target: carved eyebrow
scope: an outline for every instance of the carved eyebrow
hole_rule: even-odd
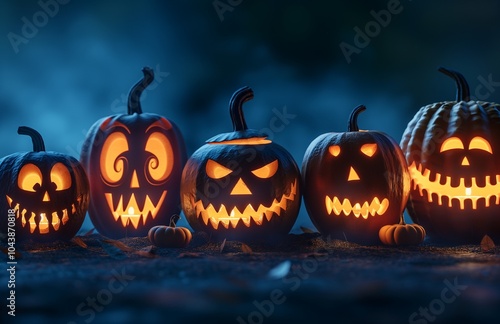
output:
[[[170,122],[163,117],[153,123],[147,128],[145,132],[147,133],[153,128],[160,128],[164,130],[168,130],[172,129],[172,126]]]
[[[103,131],[109,127],[109,129],[112,129],[118,127],[124,129],[128,134],[132,134],[131,133],[128,127],[122,123],[117,121],[116,121],[112,123],[111,122],[112,120],[112,118],[110,118],[105,121],[104,121],[100,127],[100,131],[101,129]],[[111,123],[111,125],[109,124]]]

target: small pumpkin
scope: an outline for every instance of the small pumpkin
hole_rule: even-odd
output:
[[[186,247],[191,242],[192,236],[190,230],[184,227],[177,227],[176,224],[180,217],[179,215],[173,215],[170,220],[169,226],[162,225],[158,225],[151,228],[148,233],[148,237],[151,243],[159,247],[164,247],[179,248]]]
[[[89,131],[81,151],[81,161],[85,168],[89,177],[91,189],[91,200],[89,208],[89,215],[96,229],[103,235],[113,238],[119,238],[127,236],[145,236],[152,226],[168,223],[168,215],[180,213],[180,200],[179,195],[181,174],[187,155],[183,137],[174,123],[157,114],[143,112],[140,101],[141,94],[154,79],[154,71],[146,66],[143,70],[144,77],[131,88],[128,100],[128,112],[103,118],[95,123]]]
[[[267,138],[267,134],[248,128],[242,110],[243,103],[253,98],[253,90],[248,87],[243,87],[235,92],[230,100],[229,109],[234,131],[229,133],[220,134],[208,140],[206,144],[195,151],[187,162],[182,174],[181,193],[181,201],[183,210],[191,227],[196,231],[206,232],[216,239],[255,241],[278,241],[291,230],[299,211],[301,199],[299,170],[293,158],[286,149]]]
[[[364,244],[378,244],[378,231],[382,226],[397,222],[405,207],[408,198],[410,181],[409,174],[404,157],[397,143],[386,134],[378,131],[360,131],[357,122],[358,115],[367,108],[361,104],[353,110],[349,118],[348,132],[333,132],[320,135],[310,144],[304,156],[302,167],[302,176],[304,187],[304,202],[312,222],[322,235],[329,235],[333,238]]]
[[[399,224],[386,225],[382,227],[379,231],[379,237],[381,242],[386,245],[417,245],[423,242],[426,235],[426,231],[421,225],[415,224],[405,224],[403,216],[401,216]]]
[[[471,100],[469,87],[463,75],[455,71],[440,67],[439,71],[455,80],[457,87],[457,97],[455,101],[444,101],[423,106],[408,124],[400,143],[407,161],[412,181],[408,208],[408,212],[413,222],[423,225],[433,241],[456,244],[477,243],[486,234],[500,241],[500,103]]]
[[[34,241],[45,242],[60,240],[69,240],[77,233],[83,223],[89,203],[89,183],[84,169],[77,159],[61,153],[46,151],[43,139],[37,131],[28,127],[20,126],[17,134],[30,136],[33,143],[33,152],[15,153],[0,159],[0,210],[4,211],[2,217],[7,214],[7,210],[13,210],[16,216],[15,225],[16,240],[23,240],[30,239]],[[7,220],[2,220],[1,233],[7,233]]]

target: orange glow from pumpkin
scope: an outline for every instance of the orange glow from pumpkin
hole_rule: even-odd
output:
[[[276,172],[278,168],[278,160],[274,160],[273,162],[269,163],[262,167],[255,170],[251,171],[254,175],[260,178],[264,179],[272,177]]]
[[[339,145],[333,145],[329,147],[329,152],[332,156],[337,157],[340,153],[341,150]]]
[[[491,146],[488,141],[481,137],[474,137],[471,141],[469,145],[469,150],[476,149],[482,150],[492,154],[492,150]]]
[[[56,191],[66,190],[70,188],[72,184],[71,177],[70,173],[67,167],[62,163],[59,162],[55,164],[54,165],[51,170],[50,175],[51,182],[55,184],[56,186]]]
[[[367,220],[369,215],[373,216],[378,215],[383,215],[387,210],[389,206],[389,201],[387,198],[383,198],[381,202],[378,197],[374,197],[371,202],[367,201],[361,203],[357,202],[353,203],[348,198],[344,198],[341,202],[338,197],[331,198],[327,196],[325,198],[325,203],[328,214],[332,214],[332,211],[335,215],[339,216],[343,214],[347,216],[352,213],[357,218],[361,217]]]
[[[250,228],[252,220],[257,225],[262,225],[265,217],[269,222],[274,217],[279,217],[282,210],[287,210],[287,201],[294,201],[296,197],[297,183],[297,179],[291,186],[289,194],[283,194],[280,200],[274,199],[272,203],[268,206],[260,204],[256,207],[251,204],[247,205],[244,210],[240,210],[236,207],[234,207],[229,210],[223,203],[218,210],[210,203],[207,207],[204,207],[201,199],[193,203],[197,217],[202,219],[203,223],[206,225],[210,224],[214,229],[218,229],[220,225],[226,229],[231,228],[235,228],[240,224]]]
[[[213,160],[209,159],[206,164],[206,172],[209,177],[213,179],[219,179],[224,177],[228,175],[234,171],[224,166]]]
[[[360,180],[359,176],[356,171],[355,171],[353,167],[350,167],[350,171],[348,176],[348,180],[346,181],[355,181]]]
[[[419,191],[420,196],[424,197],[424,189],[427,193],[427,198],[428,202],[433,202],[433,194],[437,196],[437,203],[442,206],[442,197],[445,196],[449,198],[448,203],[448,207],[452,207],[452,200],[459,201],[460,209],[465,210],[465,201],[468,200],[472,202],[472,209],[477,209],[477,200],[484,199],[486,208],[490,206],[490,197],[496,197],[495,204],[500,204],[500,175],[494,175],[495,185],[491,181],[492,176],[485,176],[485,184],[482,188],[477,185],[476,177],[471,177],[471,187],[465,187],[465,178],[460,178],[459,185],[455,187],[451,187],[451,177],[446,175],[446,182],[441,185],[441,178],[443,177],[440,173],[436,173],[434,182],[430,180],[431,171],[427,168],[423,170],[423,165],[413,162],[409,167],[410,174],[412,181],[412,188]]]
[[[157,132],[153,132],[149,137],[145,146],[145,150],[153,155],[153,158],[149,160],[148,167],[149,173],[154,180],[160,182],[166,180],[172,171],[173,167],[173,163],[172,163],[174,155],[173,151],[172,146],[168,138],[164,134]]]
[[[150,197],[146,195],[144,206],[142,210],[139,207],[134,193],[132,193],[126,206],[124,206],[124,196],[121,195],[116,209],[114,208],[113,199],[113,193],[105,193],[105,197],[111,212],[115,220],[116,221],[120,220],[124,228],[130,223],[136,229],[137,229],[142,220],[142,225],[145,225],[149,218],[155,219],[168,191],[165,190],[156,204],[152,202]]]
[[[19,203],[12,207],[13,201],[12,197],[6,196],[10,208],[14,209],[16,214],[16,218],[21,218],[21,223],[22,227],[29,226],[30,233],[34,233],[37,229],[40,234],[46,234],[50,232],[50,224],[56,232],[58,231],[61,225],[65,225],[69,220],[69,215],[76,213],[76,207],[73,203],[69,212],[66,208],[58,212],[56,211],[49,213],[52,216],[50,222],[48,217],[48,213],[42,212],[37,216],[34,212],[30,212],[25,208],[21,208]],[[81,201],[81,197],[77,199],[78,205]],[[37,220],[39,221],[37,226]]]
[[[42,174],[39,168],[35,164],[29,163],[24,165],[21,169],[18,174],[18,187],[23,190],[33,192],[35,192],[34,187],[36,185],[42,185]]]
[[[454,149],[464,149],[464,147],[463,143],[459,138],[455,137],[451,137],[443,141],[443,142],[440,149],[440,152],[442,152]]]
[[[115,132],[110,134],[104,143],[100,157],[100,167],[101,173],[105,181],[111,183],[115,183],[119,181],[122,177],[124,172],[124,162],[122,158],[118,157],[129,150],[127,138],[123,133],[119,132]]]
[[[234,187],[230,194],[231,195],[251,195],[252,193],[248,187],[242,179],[240,178]]]
[[[370,144],[366,144],[362,145],[360,149],[362,153],[369,157],[371,157],[376,153],[377,149],[377,144],[375,143],[368,143]]]
[[[272,141],[264,137],[255,137],[251,138],[246,138],[230,140],[219,142],[210,142],[207,144],[220,145],[256,145],[267,144],[272,143]]]

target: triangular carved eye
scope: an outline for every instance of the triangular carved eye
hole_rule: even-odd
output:
[[[337,157],[340,153],[341,151],[340,146],[336,145],[333,145],[329,147],[329,152],[332,156]]]
[[[368,143],[370,144],[366,144],[362,145],[360,149],[362,153],[369,157],[371,157],[376,153],[377,149],[377,144],[375,143]]]
[[[210,159],[207,161],[206,168],[206,173],[210,178],[215,179],[219,179],[224,177],[228,175],[234,171],[222,165],[217,162]]]
[[[492,154],[492,150],[491,146],[488,141],[481,137],[477,136],[472,139],[469,145],[469,150],[473,149],[477,149],[485,151],[491,154]]]
[[[252,171],[253,174],[259,178],[265,179],[268,178],[272,177],[276,172],[278,168],[278,160],[274,160],[273,162],[269,163],[262,167]]]
[[[440,152],[442,152],[454,149],[464,149],[464,146],[462,141],[457,137],[450,137],[443,142],[440,149]]]

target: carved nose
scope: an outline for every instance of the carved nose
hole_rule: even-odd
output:
[[[349,171],[348,181],[355,181],[360,180],[360,179],[357,173],[352,166],[351,168],[350,166],[350,173]]]
[[[137,176],[137,172],[134,170],[131,181],[130,188],[137,188],[141,187],[139,185],[138,177]]]
[[[46,193],[44,194],[43,201],[45,202],[49,202],[50,200],[50,198],[47,190]]]
[[[231,192],[231,195],[251,195],[252,193],[242,179],[241,177],[236,184]]]
[[[469,166],[470,164],[468,159],[466,158],[468,157],[464,157],[461,163],[462,166]]]

